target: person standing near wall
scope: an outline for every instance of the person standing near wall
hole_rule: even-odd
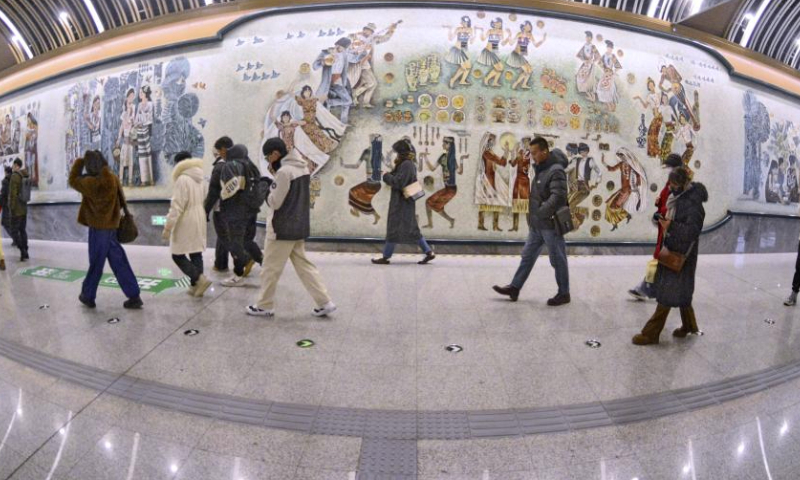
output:
[[[207,187],[203,178],[203,160],[193,159],[190,153],[183,151],[175,155],[173,174],[173,194],[162,237],[169,240],[173,260],[180,270],[190,278],[191,285],[188,294],[201,298],[212,283],[203,275],[203,252],[206,246],[207,238],[206,216],[203,205]]]
[[[800,244],[799,244],[797,257],[796,261],[795,272],[792,283],[792,290],[787,298],[784,302],[784,306],[794,306],[797,304],[798,292],[800,292]]]
[[[8,194],[10,179],[12,172],[11,166],[6,166],[4,169],[4,177],[2,181],[2,185],[0,188],[0,224],[7,233],[11,238],[10,229],[10,215],[8,205]],[[5,266],[4,258],[4,254],[0,253],[3,259],[2,265]],[[0,240],[1,242],[1,235]]]
[[[79,301],[89,308],[95,308],[96,293],[107,259],[117,280],[127,299],[122,306],[127,309],[138,309],[143,306],[138,283],[124,250],[117,237],[124,197],[120,181],[113,173],[101,153],[95,150],[85,152],[84,158],[75,160],[69,175],[69,186],[82,195],[78,219],[79,223],[89,227],[88,247],[89,251],[89,269],[83,283]]]
[[[16,158],[13,162],[12,167],[12,173],[9,184],[8,205],[10,216],[11,234],[15,244],[20,251],[20,261],[25,261],[29,259],[28,250],[28,239],[26,230],[27,220],[27,204],[30,200],[31,185],[28,171],[23,167],[23,163],[20,158]]]
[[[219,181],[215,182],[211,181],[209,186],[208,195],[212,195],[212,190],[217,190],[214,195],[217,200],[212,204],[213,214],[213,224],[217,237],[215,249],[215,261],[213,269],[218,272],[224,272],[228,271],[229,259],[229,252],[224,240],[227,236],[224,230],[224,223],[220,214],[220,204],[219,195],[221,187]],[[214,151],[215,159],[213,164],[212,177],[218,177],[224,164],[227,152],[234,145],[232,139],[224,135],[216,141],[214,145]]]
[[[564,237],[556,232],[553,217],[559,209],[567,205],[567,181],[565,168],[568,164],[567,156],[558,148],[550,152],[547,140],[541,137],[536,137],[530,143],[531,156],[535,163],[534,167],[535,175],[531,187],[529,213],[530,229],[522,254],[522,260],[510,285],[502,287],[495,285],[493,288],[495,292],[509,297],[511,301],[517,301],[520,291],[526,282],[544,246],[547,246],[551,264],[555,268],[558,291],[556,296],[548,300],[547,305],[556,306],[570,303],[569,276],[566,248]]]
[[[270,138],[263,144],[262,153],[274,172],[275,178],[270,187],[266,201],[268,206],[264,260],[264,267],[261,273],[261,289],[258,302],[246,308],[247,315],[256,316],[274,316],[274,298],[277,285],[287,260],[291,260],[299,278],[318,306],[312,310],[312,315],[322,317],[334,312],[337,308],[331,299],[315,265],[307,258],[305,250],[305,240],[310,236],[310,177],[306,162],[296,155],[297,151],[287,152],[285,143],[279,138]]]

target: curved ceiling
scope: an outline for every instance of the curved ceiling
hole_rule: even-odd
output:
[[[165,15],[175,14],[209,5],[233,2],[237,0],[0,0],[0,30],[14,57],[6,55],[5,64],[0,54],[0,69],[19,63],[69,44],[105,31]],[[735,14],[724,19],[727,23],[716,29],[727,39],[784,63],[796,69],[800,66],[800,0],[571,0],[575,3],[588,4],[647,16],[670,22],[676,23],[715,7],[734,4]]]

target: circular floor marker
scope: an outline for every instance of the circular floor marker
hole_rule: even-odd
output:
[[[464,350],[462,346],[456,344],[452,344],[445,347],[445,350],[452,353],[458,353]]]
[[[189,336],[195,336],[199,334],[200,333],[199,330],[193,329],[189,329],[191,330],[186,330],[184,333],[184,335]]]
[[[765,323],[769,325],[774,325],[776,323],[774,319],[768,318],[764,320],[764,324]]]
[[[308,339],[303,339],[297,342],[296,341],[296,345],[301,348],[309,348],[313,347],[316,343],[312,340]]]
[[[119,318],[113,317],[115,318],[109,318],[111,319],[107,320],[107,323],[111,324],[115,324],[120,323],[121,320]]]
[[[590,339],[585,342],[585,345],[590,348],[596,349],[601,347],[601,342],[595,339]]]
[[[51,307],[47,304],[43,304],[38,307],[40,311],[41,310],[45,310],[50,308]]]

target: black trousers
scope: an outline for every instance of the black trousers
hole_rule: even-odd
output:
[[[227,270],[229,267],[229,252],[225,240],[226,235],[225,230],[226,227],[219,212],[213,212],[213,223],[217,236],[215,248],[215,261],[214,265],[217,270]]]
[[[234,217],[223,219],[225,224],[225,243],[234,260],[234,273],[238,276],[242,276],[246,265],[252,260],[261,263],[263,260],[263,254],[254,240],[256,231],[256,222],[257,214],[250,214],[241,218]]]
[[[172,255],[172,259],[182,272],[190,278],[193,287],[203,273],[203,259],[202,252],[185,255]]]
[[[795,273],[793,278],[792,289],[795,292],[800,292],[800,242],[798,245],[798,255],[796,260]]]
[[[21,216],[11,216],[10,221],[9,232],[14,242],[21,252],[27,252],[28,248],[28,238],[26,230],[27,220],[27,215]]]
[[[258,212],[252,214],[248,221],[247,226],[244,245],[253,260],[257,263],[262,264],[263,262],[263,254],[261,249],[255,241],[257,230],[257,218]]]

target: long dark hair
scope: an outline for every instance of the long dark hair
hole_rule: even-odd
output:
[[[87,150],[84,155],[84,165],[86,172],[90,175],[96,176],[99,175],[103,168],[107,165],[107,161],[99,150]]]

